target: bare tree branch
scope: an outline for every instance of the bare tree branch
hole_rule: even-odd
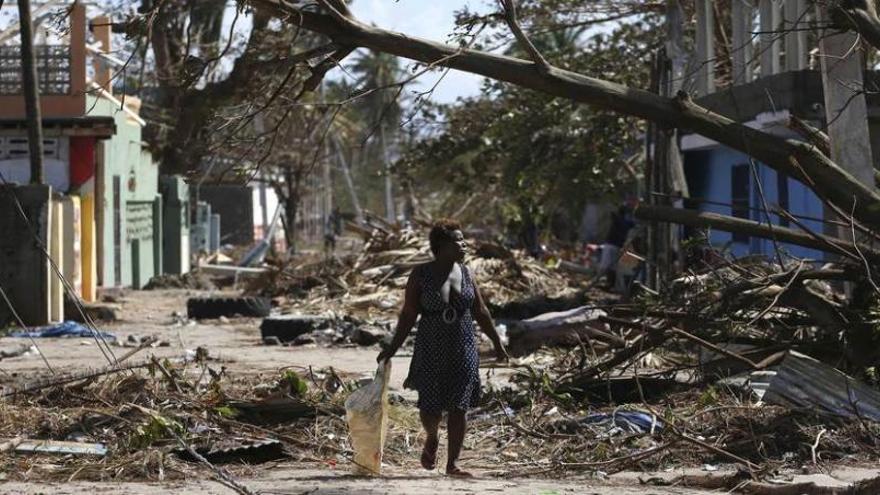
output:
[[[293,15],[299,18],[304,29],[326,35],[338,43],[350,46],[361,46],[426,63],[446,66],[613,111],[650,120],[664,126],[692,131],[750,155],[768,166],[800,180],[833,203],[849,210],[854,201],[861,205],[856,218],[872,225],[880,225],[880,194],[862,184],[812,145],[793,139],[782,138],[749,127],[697,105],[685,97],[668,98],[652,93],[550,66],[546,72],[529,70],[533,62],[471,49],[463,49],[370,26],[349,17],[344,24],[332,16],[310,11],[275,0],[250,0],[250,4],[283,18]]]
[[[545,72],[549,71],[550,65],[540,52],[530,40],[521,27],[518,21],[515,0],[499,0],[505,12],[505,20],[518,42],[534,62],[539,71]]]
[[[829,12],[832,22],[837,26],[842,29],[852,30],[860,34],[865,41],[876,49],[880,49],[880,18],[878,18],[877,11],[873,1],[863,0],[839,0],[837,5],[829,8]]]

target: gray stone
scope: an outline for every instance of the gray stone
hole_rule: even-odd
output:
[[[315,343],[315,338],[310,334],[304,334],[297,336],[292,342],[291,340],[290,345],[294,346],[298,346]]]
[[[379,327],[371,326],[363,326],[355,329],[352,333],[351,340],[358,345],[367,346],[373,345],[381,341],[387,334],[385,330]]]

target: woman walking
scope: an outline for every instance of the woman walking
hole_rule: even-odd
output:
[[[429,240],[434,260],[414,268],[407,283],[404,302],[392,342],[377,358],[380,362],[393,356],[408,336],[420,315],[411,366],[404,386],[418,391],[418,406],[426,437],[420,463],[425,469],[432,470],[436,467],[436,459],[439,442],[438,431],[443,412],[447,412],[448,445],[447,475],[470,478],[471,474],[456,466],[466,431],[466,411],[477,404],[480,396],[479,360],[475,335],[474,319],[493,343],[498,360],[508,360],[508,355],[497,333],[491,316],[467,268],[463,263],[465,251],[464,237],[458,224],[445,220],[436,223],[430,231]]]

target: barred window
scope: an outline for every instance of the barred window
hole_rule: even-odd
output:
[[[34,49],[37,69],[37,76],[39,83],[41,95],[65,95],[70,93],[70,45],[36,45]],[[22,84],[21,53],[20,46],[0,46],[0,95],[19,95],[23,93]]]

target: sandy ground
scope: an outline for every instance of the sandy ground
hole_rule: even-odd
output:
[[[269,476],[263,476],[259,479],[240,479],[250,489],[264,494],[293,495],[371,495],[387,494],[428,495],[446,494],[465,495],[473,494],[538,495],[682,495],[709,493],[682,488],[666,487],[661,488],[633,485],[615,485],[586,480],[495,479],[489,478],[468,481],[454,480],[438,475],[400,472],[393,472],[374,479],[353,476],[338,472],[297,467],[274,469]],[[83,493],[133,495],[168,493],[192,495],[201,494],[229,494],[235,492],[215,482],[193,480],[184,482],[162,483],[86,483],[79,482],[54,484],[8,483],[0,486],[4,494],[79,494]]]
[[[187,350],[203,346],[233,373],[257,373],[276,374],[278,369],[289,366],[322,368],[328,366],[347,372],[369,374],[375,370],[378,348],[338,348],[265,346],[261,344],[258,319],[233,319],[225,323],[215,320],[181,324],[174,314],[185,314],[186,297],[205,294],[184,290],[128,292],[121,298],[122,320],[100,327],[124,340],[128,335],[148,336],[153,335],[170,342],[171,346],[146,349],[131,357],[129,361],[142,361],[152,355],[174,358],[182,356]],[[269,469],[261,469],[258,475],[241,477],[240,481],[253,490],[268,494],[489,494],[493,493],[549,495],[576,494],[614,495],[647,494],[659,495],[711,493],[681,488],[640,486],[639,475],[608,480],[588,478],[542,479],[495,479],[485,473],[474,481],[453,480],[439,474],[396,467],[387,470],[381,478],[353,477],[345,466],[330,467],[311,465],[280,463]],[[102,483],[80,482],[49,484],[12,482],[0,484],[0,492],[8,494],[67,494],[90,493],[136,494],[163,493],[196,494],[233,493],[230,489],[209,480],[210,474],[206,471],[204,479],[159,483]],[[38,345],[54,369],[69,372],[107,366],[107,360],[94,341],[87,339],[40,339]],[[39,355],[32,354],[3,360],[0,365],[5,383],[49,374]],[[410,358],[403,355],[395,358],[391,389],[406,396],[411,394],[401,389]],[[482,465],[464,451],[462,465],[480,474]],[[13,349],[28,341],[9,337],[0,339],[0,349]],[[505,373],[486,370],[489,380],[505,380]],[[113,346],[116,357],[122,356],[131,349]]]

